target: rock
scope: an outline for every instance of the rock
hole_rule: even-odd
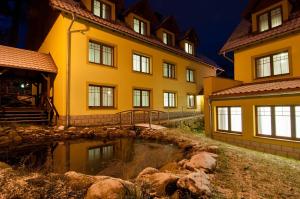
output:
[[[19,144],[22,142],[22,137],[18,135],[13,138],[14,143]]]
[[[200,152],[200,153],[191,157],[191,159],[184,164],[184,168],[188,169],[189,170],[194,171],[200,169],[204,169],[208,171],[212,171],[215,169],[216,165],[216,161],[215,157],[218,155],[206,152]]]
[[[76,131],[76,127],[70,127],[69,126],[68,131]]]
[[[136,193],[134,184],[130,182],[112,178],[108,178],[106,179],[100,180],[93,184],[88,190],[85,199],[113,199],[132,198],[136,198]]]
[[[206,150],[208,152],[215,153],[216,155],[219,151],[219,147],[217,146],[208,146]]]
[[[57,129],[61,131],[65,130],[65,127],[62,125],[57,128]]]
[[[209,178],[207,174],[203,171],[199,171],[197,172],[188,174],[187,176],[181,178],[177,181],[177,185],[180,189],[187,190],[197,197],[210,196],[211,194]]]
[[[97,181],[97,178],[93,176],[90,176],[78,173],[73,171],[70,171],[66,173],[65,172],[65,176],[69,179],[70,184],[77,187],[88,187],[90,186]]]
[[[6,169],[11,168],[9,165],[3,162],[0,162],[0,171],[2,169]]]
[[[158,172],[156,169],[151,168],[147,168],[141,172],[138,176],[136,180],[136,183],[141,187],[142,191],[143,192],[147,195],[156,196],[158,197],[171,196],[177,189],[176,183],[179,178],[173,174],[169,173]]]
[[[0,145],[6,145],[11,143],[11,139],[7,136],[1,136],[0,139]]]

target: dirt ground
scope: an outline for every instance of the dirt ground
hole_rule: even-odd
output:
[[[212,181],[214,191],[213,198],[246,198],[244,199],[277,198],[300,199],[300,161],[254,151],[220,142],[207,138],[202,134],[196,134],[189,131],[176,129],[177,130],[170,130],[170,133],[180,133],[206,143],[217,145],[220,149],[218,161],[218,164],[214,178]]]

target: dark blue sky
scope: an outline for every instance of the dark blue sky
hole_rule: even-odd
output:
[[[237,26],[241,19],[241,14],[248,2],[248,0],[173,0],[149,0],[150,3],[153,9],[165,15],[174,15],[182,31],[190,27],[194,27],[198,34],[200,42],[198,52],[202,53],[217,62],[220,66],[232,69],[232,64],[224,59],[224,58],[218,55],[218,52],[222,46],[226,41],[236,26]],[[127,6],[137,1],[138,0],[126,0]],[[227,71],[231,74],[233,72]]]

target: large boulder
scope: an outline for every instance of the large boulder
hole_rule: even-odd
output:
[[[152,168],[147,168],[141,172],[136,179],[136,183],[141,189],[144,195],[153,196],[163,197],[164,196],[171,196],[177,189],[176,183],[179,178],[175,175],[170,173],[166,173],[160,172],[156,169]]]
[[[3,162],[0,162],[0,171],[2,169],[6,169],[11,168],[9,165]]]
[[[187,176],[181,178],[177,181],[177,185],[180,189],[184,191],[188,191],[190,193],[194,196],[198,198],[202,198],[205,196],[210,196],[211,194],[210,186],[209,177],[205,172],[200,170],[200,171],[188,174]]]
[[[115,199],[132,198],[136,198],[136,192],[134,184],[130,182],[121,180],[122,179],[109,178],[109,177],[104,179],[96,181],[88,190],[85,199]]]
[[[213,171],[216,167],[216,159],[217,155],[212,153],[206,152],[201,152],[196,155],[192,156],[190,160],[185,162],[183,167],[189,170],[194,171],[201,169],[203,169],[207,171]]]

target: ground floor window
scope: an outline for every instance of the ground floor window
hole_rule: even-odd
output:
[[[195,95],[187,95],[187,107],[190,108],[195,108]]]
[[[102,107],[114,107],[114,88],[112,87],[103,86],[93,85],[89,85],[89,89],[88,98],[89,96],[88,103],[89,107],[93,108]]]
[[[220,131],[225,131],[230,132],[241,133],[242,131],[242,111],[241,107],[217,107],[217,130]]]
[[[150,92],[151,91],[147,90],[134,89],[133,94],[134,107],[144,108],[149,107],[150,107]]]
[[[272,137],[284,138],[289,139],[300,139],[299,125],[300,121],[300,110],[299,106],[261,106],[257,107],[256,106],[257,129],[257,135]]]
[[[172,108],[176,107],[176,93],[170,92],[164,92],[164,107],[167,107]]]

